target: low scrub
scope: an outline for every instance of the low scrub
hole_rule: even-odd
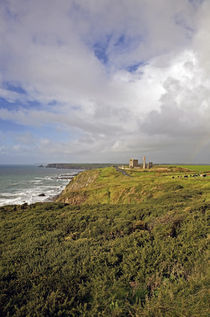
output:
[[[48,203],[39,203],[23,208],[16,206],[4,207],[0,209],[1,221],[1,250],[2,254],[1,269],[1,289],[0,302],[1,316],[139,316],[207,316],[206,306],[207,300],[207,282],[205,278],[207,258],[206,252],[207,246],[207,232],[206,223],[208,206],[204,204],[197,208],[186,210],[182,207],[179,212],[176,205],[170,205],[154,206],[146,203],[141,205],[110,205],[72,206],[64,204]]]
[[[207,220],[210,207],[210,191],[208,177],[204,179],[192,179],[172,178],[173,172],[164,173],[156,175],[154,171],[144,172],[131,172],[129,177],[110,167],[103,170],[89,171],[79,175],[60,197],[61,202],[53,203],[37,203],[29,206],[25,204],[21,206],[6,206],[0,208],[0,240],[1,254],[0,287],[0,316],[120,316],[137,316],[160,317],[165,316],[208,317],[208,311],[207,244]],[[80,197],[80,204],[76,200],[74,206],[61,201],[66,197]],[[79,196],[78,185],[81,191]]]

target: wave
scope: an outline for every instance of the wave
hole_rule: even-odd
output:
[[[50,177],[46,176],[48,177],[38,178],[34,179],[27,182],[17,183],[17,187],[15,191],[14,189],[10,192],[11,191],[0,192],[0,206],[21,204],[26,203],[31,204],[37,202],[52,201],[54,197],[58,195],[65,187],[71,179],[67,178],[55,178],[58,176]]]
[[[41,188],[29,189],[25,191],[12,194],[10,193],[5,193],[0,195],[0,206],[15,204],[21,204],[26,203],[31,204],[37,202],[42,202],[52,200],[52,198],[60,193],[65,186],[60,187],[59,185],[59,187],[49,188]]]

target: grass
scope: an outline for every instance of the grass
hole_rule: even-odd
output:
[[[210,174],[210,165],[178,165],[181,167],[186,168],[194,172],[200,173],[204,173],[209,172]]]
[[[175,316],[208,317],[208,291],[207,258],[208,236],[207,225],[210,203],[210,188],[209,177],[184,178],[186,171],[179,168],[168,171],[153,170],[146,172],[139,170],[128,171],[130,178],[111,168],[96,170],[87,171],[78,175],[61,196],[60,200],[70,199],[74,205],[63,202],[49,203],[38,203],[30,205],[0,207],[0,236],[1,256],[0,279],[0,316],[7,316],[146,316],[150,317]]]
[[[105,204],[109,203],[116,204],[141,203],[147,201],[151,203],[159,203],[163,199],[170,198],[172,196],[178,200],[185,196],[189,195],[190,192],[198,197],[203,188],[205,189],[205,198],[209,201],[210,197],[209,188],[209,178],[204,178],[198,177],[194,178],[190,176],[193,172],[186,172],[186,168],[179,167],[177,168],[169,169],[165,168],[162,170],[158,168],[147,171],[136,169],[126,171],[131,177],[125,176],[114,168],[107,168],[90,171],[79,174],[66,188],[57,200],[60,202],[67,202],[73,204],[90,204],[94,203]],[[186,178],[183,176],[189,176]]]

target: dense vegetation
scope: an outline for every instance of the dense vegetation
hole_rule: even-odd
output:
[[[89,204],[84,202],[75,206],[60,202],[54,203],[37,203],[32,205],[8,206],[0,208],[1,225],[0,236],[2,258],[1,262],[0,293],[0,316],[166,316],[208,316],[207,242],[207,216],[210,208],[210,188],[209,177],[184,178],[186,171],[178,169],[144,172],[136,170],[128,171],[129,177],[111,168],[101,170],[85,172],[75,177],[73,190],[86,190],[85,197]],[[126,199],[120,198],[117,204],[111,204],[101,198],[101,192],[109,190],[109,198],[116,193],[117,183],[119,193],[125,192]],[[89,180],[89,183],[82,184],[82,180]],[[91,201],[91,191],[94,196]]]

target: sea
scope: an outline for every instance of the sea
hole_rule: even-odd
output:
[[[15,204],[21,204],[26,203],[30,204],[38,202],[52,201],[54,197],[58,195],[72,179],[76,175],[83,170],[77,169],[59,169],[40,167],[36,166],[22,165],[0,165],[0,206]]]

